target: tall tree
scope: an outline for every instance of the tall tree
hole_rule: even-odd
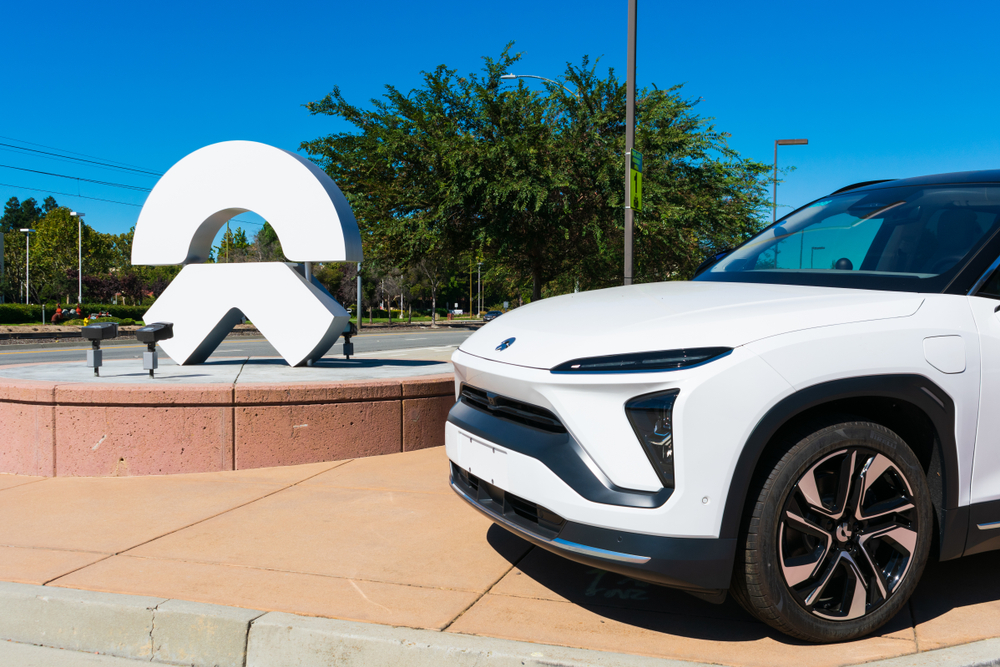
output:
[[[301,144],[341,186],[354,206],[368,253],[395,265],[414,266],[432,256],[452,257],[474,248],[493,266],[530,283],[532,299],[539,299],[548,283],[563,291],[571,284],[589,288],[620,284],[623,246],[625,86],[611,69],[602,77],[586,57],[579,66],[568,64],[562,80],[576,92],[555,85],[543,94],[520,84],[501,87],[500,74],[511,70],[520,57],[508,48],[497,59],[485,58],[482,72],[463,76],[443,66],[424,74],[422,86],[405,94],[392,87],[367,110],[349,103],[337,88],[323,100],[305,105],[312,113],[336,116],[356,126],[357,132],[336,134]],[[738,242],[758,228],[766,201],[766,165],[743,159],[726,144],[727,136],[693,111],[695,103],[680,96],[679,87],[662,90],[655,87],[638,93],[636,146],[644,155],[644,211],[636,217],[637,280],[663,280],[689,276],[707,252]]]

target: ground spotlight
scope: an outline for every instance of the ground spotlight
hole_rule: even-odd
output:
[[[144,370],[148,370],[150,378],[154,378],[154,371],[158,366],[158,354],[156,348],[158,342],[169,339],[173,337],[173,324],[161,322],[147,325],[136,330],[136,337],[138,341],[147,344],[147,350],[143,354],[143,366]]]
[[[92,345],[92,349],[87,351],[87,361],[86,366],[94,369],[94,375],[99,377],[99,369],[102,364],[102,352],[100,348],[101,341],[116,338],[118,335],[118,324],[113,322],[106,322],[85,326],[81,328],[82,333],[85,338],[91,341]]]

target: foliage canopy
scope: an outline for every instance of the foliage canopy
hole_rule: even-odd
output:
[[[532,286],[532,299],[541,298],[543,287],[552,292],[620,285],[623,266],[626,86],[610,68],[603,77],[586,56],[579,65],[568,64],[560,80],[577,93],[552,84],[545,93],[530,89],[523,79],[514,87],[499,78],[521,59],[507,47],[497,59],[485,58],[482,72],[462,76],[443,65],[424,74],[422,86],[405,94],[392,86],[367,109],[349,103],[337,87],[326,98],[306,105],[310,112],[342,118],[358,129],[302,143],[302,149],[319,162],[349,197],[360,225],[367,255],[403,268],[470,252],[487,263],[493,277]],[[636,149],[644,153],[644,211],[635,215],[635,270],[636,282],[688,278],[707,253],[737,244],[758,229],[766,203],[767,165],[741,158],[726,142],[728,135],[694,112],[695,101],[682,98],[679,85],[665,90],[654,87],[637,93]]]

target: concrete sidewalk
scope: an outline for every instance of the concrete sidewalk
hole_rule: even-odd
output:
[[[439,646],[436,658],[408,664],[472,664],[459,656],[507,655],[517,665],[531,657],[522,641],[538,645],[538,664],[621,664],[631,654],[636,665],[658,658],[730,665],[845,665],[906,656],[900,664],[984,664],[997,642],[938,653],[937,649],[1000,636],[1000,553],[991,553],[929,567],[908,609],[876,636],[834,647],[805,645],[782,636],[750,618],[732,600],[716,607],[684,594],[583,567],[539,550],[495,527],[458,499],[449,488],[443,449],[292,467],[140,478],[40,478],[0,475],[0,580],[32,585],[0,591],[0,640],[74,648],[5,632],[13,608],[5,595],[41,600],[38,590],[73,596],[92,595],[63,589],[142,596],[147,609],[188,601],[252,610],[240,618],[250,635],[282,642],[283,650],[315,646],[317,657],[351,644],[345,637],[367,637],[343,664],[383,664],[360,660],[371,647]],[[65,623],[45,610],[34,629],[55,636]],[[93,646],[79,650],[125,655]],[[568,648],[557,661],[552,646]],[[574,649],[608,652],[583,654]]]

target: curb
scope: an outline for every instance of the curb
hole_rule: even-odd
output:
[[[0,582],[0,641],[138,660],[154,664],[189,665],[196,667],[273,667],[335,664],[341,667],[372,667],[391,664],[403,667],[436,667],[443,664],[470,667],[693,667],[701,663],[571,648],[484,637],[262,611],[170,599],[95,592],[35,585]],[[867,663],[865,667],[1000,667],[1000,637],[963,645]]]

